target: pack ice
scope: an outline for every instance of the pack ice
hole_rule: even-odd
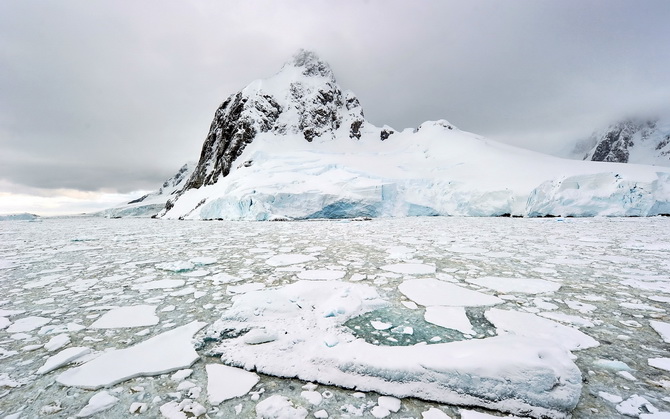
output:
[[[581,373],[572,361],[570,352],[554,341],[511,334],[487,338],[436,344],[419,344],[411,346],[379,346],[355,337],[343,324],[349,319],[388,305],[370,285],[333,281],[323,282],[299,281],[282,287],[251,292],[235,297],[233,306],[206,331],[204,339],[217,339],[221,336],[235,336],[221,341],[211,354],[220,355],[223,363],[279,377],[290,377],[363,391],[373,391],[402,398],[413,397],[459,405],[479,406],[506,412],[553,418],[567,417],[578,401],[581,393]]]

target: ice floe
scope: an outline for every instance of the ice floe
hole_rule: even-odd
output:
[[[561,284],[543,279],[533,278],[517,278],[495,277],[481,277],[477,278],[465,278],[467,282],[505,293],[512,293],[535,294],[552,292],[556,291],[560,288]]]
[[[465,308],[461,307],[431,306],[426,308],[426,311],[424,317],[426,321],[443,327],[456,330],[464,334],[474,335],[475,332],[466,314]]]
[[[160,334],[129,348],[109,351],[81,366],[70,369],[60,374],[56,380],[63,385],[95,390],[99,388],[112,385],[134,377],[145,375],[156,375],[180,369],[189,366],[199,358],[191,342],[192,336],[207,324],[195,321],[188,324]]]
[[[94,323],[89,326],[91,328],[105,329],[114,328],[128,328],[148,326],[158,324],[159,320],[155,313],[156,306],[148,305],[130,306],[120,307],[112,309],[97,319]]]
[[[411,279],[400,284],[398,288],[404,295],[418,304],[425,306],[459,306],[463,307],[486,306],[501,304],[503,302],[500,298],[465,288],[460,286],[435,279]]]
[[[552,341],[557,345],[565,348],[569,350],[580,350],[594,347],[600,345],[597,341],[579,330],[575,328],[559,324],[551,320],[540,317],[534,314],[508,310],[497,309],[493,308],[485,312],[486,319],[492,323],[497,329],[499,333],[511,333],[520,336],[532,337]]]
[[[226,400],[242,396],[248,393],[259,380],[259,376],[254,373],[246,371],[242,369],[219,364],[206,364],[207,378],[207,392],[209,401],[213,405],[217,405]]]
[[[210,339],[221,334],[223,330],[233,334],[256,329],[277,330],[277,339],[263,344],[244,345],[244,336],[222,340],[213,352],[220,355],[223,363],[282,377],[291,377],[401,397],[416,397],[447,403],[476,405],[512,412],[530,411],[551,417],[564,417],[577,403],[581,389],[581,374],[570,358],[569,352],[555,345],[553,341],[509,335],[484,339],[428,345],[400,346],[377,346],[356,338],[341,325],[350,318],[386,305],[370,286],[332,281],[320,283],[301,281],[283,287],[248,293],[235,298],[233,306],[205,334]],[[324,336],[330,332],[339,338],[336,345],[324,344]]]

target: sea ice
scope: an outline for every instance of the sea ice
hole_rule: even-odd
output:
[[[509,335],[483,339],[440,344],[405,346],[377,346],[358,339],[340,325],[349,319],[384,305],[372,287],[356,283],[332,281],[324,282],[301,281],[278,288],[252,292],[235,297],[234,305],[207,330],[204,339],[218,337],[224,329],[232,335],[254,328],[264,328],[277,331],[277,340],[257,345],[244,345],[244,336],[223,339],[211,353],[220,354],[223,363],[282,377],[290,377],[400,397],[416,397],[445,403],[475,405],[510,412],[532,412],[534,416],[564,417],[576,406],[581,390],[581,374],[570,358],[571,354],[553,341]],[[323,336],[329,333],[337,335],[339,343],[333,346],[325,345]]]
[[[573,324],[577,326],[588,327],[593,327],[594,323],[589,320],[579,316],[564,314],[566,313],[550,312],[543,312],[539,314],[540,316],[565,323]]]
[[[305,280],[337,280],[343,278],[346,273],[345,271],[332,270],[324,269],[320,269],[316,270],[309,270],[300,272],[297,274],[298,278]]]
[[[273,256],[266,260],[266,263],[271,266],[277,267],[303,263],[316,260],[316,258],[312,256],[299,254],[282,254]]]
[[[106,391],[102,391],[97,393],[90,398],[88,404],[75,416],[80,417],[89,417],[94,415],[98,413],[109,409],[119,402],[119,399],[111,395]]]
[[[9,333],[15,333],[26,332],[31,331],[43,326],[51,321],[53,319],[44,317],[34,316],[31,316],[19,319],[18,319],[5,330]]]
[[[156,269],[174,272],[179,273],[189,271],[194,268],[194,263],[187,261],[176,261],[172,262],[159,263],[155,265]]]
[[[96,320],[90,327],[94,329],[127,328],[149,326],[158,324],[159,320],[155,313],[156,306],[148,305],[138,305],[134,306],[127,306],[115,308],[109,311]]]
[[[381,265],[380,269],[396,273],[403,274],[434,274],[436,270],[435,266],[423,264],[413,263],[402,263],[398,264],[394,264],[382,266]]]
[[[207,378],[207,392],[209,401],[213,405],[217,405],[226,400],[242,396],[248,393],[259,380],[259,376],[254,373],[246,371],[242,369],[219,364],[206,364]]]
[[[90,348],[84,347],[71,347],[63,350],[47,359],[44,365],[37,370],[37,374],[45,374],[71,362],[72,362],[91,352]]]
[[[651,320],[650,323],[651,327],[660,335],[664,342],[670,343],[670,323],[667,323],[659,321]]]
[[[187,367],[200,358],[195,351],[191,342],[192,336],[207,324],[195,321],[188,324],[160,334],[129,348],[109,351],[94,359],[78,367],[67,370],[58,376],[56,380],[63,385],[85,388],[93,390],[118,383],[134,377],[145,375],[157,375]]]
[[[667,371],[670,371],[670,358],[650,358],[652,359],[648,359],[648,364],[653,367]]]
[[[461,307],[431,306],[426,308],[426,311],[424,315],[425,320],[430,323],[447,328],[459,331],[464,334],[474,335],[475,333],[469,320],[466,314],[465,308]]]
[[[430,409],[421,413],[422,417],[422,419],[451,419],[451,417],[442,411],[438,409],[434,408],[430,408]]]
[[[160,289],[168,289],[180,287],[185,284],[185,280],[177,279],[161,279],[163,280],[158,280],[147,282],[142,283],[132,286],[132,289],[140,291],[146,291]]]
[[[426,306],[459,306],[464,307],[496,305],[504,302],[500,298],[464,288],[453,284],[434,279],[413,279],[402,282],[398,287],[401,292],[410,299],[419,304]]]
[[[577,329],[557,323],[551,320],[540,317],[533,314],[514,311],[497,309],[493,308],[485,312],[485,317],[489,321],[497,328],[499,332],[506,332],[521,336],[531,337],[552,341],[556,344],[569,350],[581,350],[597,346],[600,344],[592,338]]]
[[[52,352],[61,348],[67,345],[71,342],[69,335],[65,334],[60,334],[51,338],[44,346],[47,351]]]
[[[308,411],[303,407],[294,407],[294,404],[287,397],[279,395],[273,395],[264,400],[256,405],[257,418],[262,419],[303,419],[307,417]]]
[[[534,278],[517,278],[495,277],[480,277],[478,278],[466,278],[467,282],[495,290],[502,293],[514,293],[535,294],[551,292],[557,291],[561,286],[561,284],[546,280]]]

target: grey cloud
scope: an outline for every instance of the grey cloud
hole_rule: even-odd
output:
[[[0,177],[12,183],[48,188],[66,187],[83,190],[153,188],[185,162],[197,158],[215,108],[224,99],[253,80],[271,75],[300,47],[313,49],[330,63],[342,86],[357,93],[371,122],[400,128],[416,126],[425,120],[444,118],[466,130],[539,150],[551,151],[629,110],[648,107],[667,108],[670,95],[670,49],[666,45],[669,33],[670,2],[591,1],[587,2],[537,1],[376,1],[296,2],[128,1],[1,2],[0,11]]]

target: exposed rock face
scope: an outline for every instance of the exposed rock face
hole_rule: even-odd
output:
[[[358,139],[366,122],[358,99],[349,91],[343,92],[338,85],[328,64],[322,61],[312,52],[301,50],[274,77],[254,82],[239,92],[232,95],[217,109],[194,172],[181,191],[214,184],[221,178],[228,175],[235,161],[259,133],[271,132],[275,134],[301,134],[307,142],[311,142],[318,138],[331,139],[339,129],[347,129],[351,138]]]
[[[612,125],[602,132],[595,133],[588,139],[578,144],[576,150],[583,151],[587,147],[583,160],[628,163],[648,164],[670,166],[670,129],[658,119],[641,120],[637,119],[629,119]]]

